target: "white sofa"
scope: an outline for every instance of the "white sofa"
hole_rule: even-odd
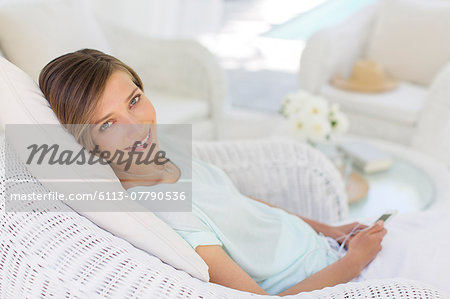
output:
[[[1,239],[0,256],[0,297],[5,299],[45,297],[88,298],[276,298],[272,296],[255,295],[199,280],[162,262],[156,257],[134,247],[127,242],[100,228],[75,212],[68,212],[63,203],[56,201],[50,202],[30,201],[14,204],[10,203],[5,214],[5,199],[13,192],[49,192],[46,188],[28,172],[11,150],[5,151],[4,136],[0,134],[0,200],[1,205],[0,234]],[[223,168],[244,194],[256,196],[296,213],[322,221],[333,222],[344,218],[347,212],[342,182],[337,172],[324,156],[307,145],[292,141],[255,140],[243,142],[195,142],[193,148],[194,156]],[[292,298],[447,298],[447,295],[429,285],[414,281],[397,278],[343,284],[320,290],[288,296]],[[6,158],[14,166],[11,172],[5,173],[4,164]],[[251,167],[243,169],[239,159],[252,160]],[[25,205],[35,212],[13,212],[23,210]],[[283,160],[273,160],[283,154]],[[6,190],[6,179],[10,182]]]
[[[86,1],[61,0],[56,2],[47,1],[25,4],[17,4],[17,8],[11,8],[11,3],[0,5],[0,47],[3,53],[0,54],[21,68],[36,80],[41,68],[52,59],[69,51],[75,51],[81,48],[97,48],[115,56],[134,68],[141,77],[146,93],[154,105],[157,112],[159,123],[191,123],[193,128],[193,138],[198,139],[217,139],[217,123],[225,103],[225,77],[224,72],[210,52],[195,40],[153,38],[128,29],[94,13]]]
[[[423,22],[427,18],[431,19],[439,13],[443,14],[442,19],[449,18],[450,6],[444,3],[444,8],[426,6],[428,1],[418,1],[404,0],[382,1],[361,10],[339,25],[321,30],[308,40],[301,57],[299,76],[300,87],[315,94],[319,94],[333,102],[339,103],[350,119],[352,133],[381,138],[410,145],[425,108],[434,99],[430,89],[433,84],[433,78],[440,71],[436,67],[436,63],[442,68],[450,58],[450,54],[442,53],[441,62],[435,61],[434,52],[440,54],[441,49],[448,49],[449,43],[438,41],[431,45],[425,45],[429,40],[421,40],[423,36],[433,36],[440,33],[433,31],[433,22],[428,22],[429,26],[425,28],[404,28],[412,22],[408,17],[417,17],[418,22]],[[388,74],[400,80],[399,87],[393,91],[372,94],[343,91],[332,86],[329,81],[334,74],[349,76],[355,61],[362,58],[375,59],[386,67]],[[441,27],[450,25],[448,21],[437,22]],[[412,59],[419,56],[425,57],[423,62]],[[408,8],[414,16],[408,16],[409,12],[400,7]],[[415,46],[410,44],[416,37]],[[413,5],[422,6],[416,9]]]

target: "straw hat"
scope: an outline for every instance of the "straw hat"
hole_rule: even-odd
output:
[[[398,84],[396,80],[389,78],[385,73],[383,67],[374,61],[366,60],[359,60],[354,64],[351,76],[348,80],[338,75],[332,78],[332,83],[335,87],[346,90],[364,92],[380,92],[390,90],[396,88]]]

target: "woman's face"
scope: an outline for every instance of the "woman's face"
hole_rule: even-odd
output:
[[[152,104],[140,89],[135,84],[132,80],[129,74],[120,70],[116,70],[107,81],[104,91],[94,112],[93,119],[94,125],[91,126],[91,132],[94,143],[99,146],[100,151],[107,151],[113,154],[117,151],[129,152],[136,143],[141,141],[144,143],[139,143],[134,151],[142,151],[144,156],[146,152],[150,149],[152,142],[156,142],[156,113]]]

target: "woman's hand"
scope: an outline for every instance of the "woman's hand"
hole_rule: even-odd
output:
[[[359,223],[360,222],[354,222],[349,224],[338,226],[330,226],[328,225],[323,228],[321,232],[326,236],[330,237],[336,240],[340,245],[345,240],[346,236],[354,230],[354,234],[347,239],[345,246],[345,248],[347,248],[349,242],[353,237],[359,233],[359,230],[365,229],[369,226]]]
[[[351,239],[348,244],[348,250],[346,254],[347,255],[352,258],[355,263],[360,266],[361,270],[369,263],[371,262],[382,248],[381,243],[387,231],[384,227],[384,222],[379,220],[376,224],[366,230],[360,232]]]

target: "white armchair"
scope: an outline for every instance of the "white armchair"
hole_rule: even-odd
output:
[[[362,58],[370,58],[371,41],[373,43],[375,28],[383,7],[380,2],[365,8],[337,26],[321,30],[308,40],[301,58],[299,77],[300,87],[312,93],[319,94],[333,102],[339,103],[350,118],[352,133],[385,139],[410,145],[427,102],[432,101],[433,94],[429,92],[431,84],[419,84],[402,77],[396,76],[400,81],[399,87],[392,91],[376,94],[349,92],[335,88],[329,83],[332,76],[336,74],[340,74],[348,77],[355,61]],[[389,56],[391,49],[384,51],[382,55]],[[407,67],[414,66],[415,61],[411,61]],[[440,44],[436,44],[434,48],[439,48]],[[403,19],[397,23],[401,26]],[[422,6],[427,2],[420,2]],[[416,41],[421,44],[421,39]],[[441,68],[446,63],[441,63]],[[405,53],[409,49],[404,49]],[[433,56],[428,53],[426,55]]]
[[[226,88],[224,72],[210,51],[194,40],[182,39],[164,39],[148,37],[123,28],[104,20],[99,20],[108,42],[114,55],[128,64],[137,72],[142,79],[147,95],[155,106],[159,123],[177,124],[182,123],[192,123],[194,138],[209,139],[214,139],[218,137],[218,121],[224,109]]]
[[[418,123],[417,129],[412,140],[412,145],[416,148],[442,161],[450,166],[450,116],[450,63],[448,63],[438,75],[431,86],[428,94],[428,98],[421,116]]]
[[[213,139],[218,138],[217,122],[225,104],[225,77],[224,72],[210,52],[198,42],[191,40],[152,38],[96,15],[86,1],[63,0],[56,3],[46,2],[19,4],[8,6],[0,5],[0,54],[18,66],[36,80],[42,67],[51,60],[63,54],[83,48],[95,48],[117,57],[137,71],[144,84],[145,91],[155,107],[159,123],[192,124],[194,139]],[[34,52],[28,51],[31,44]]]
[[[32,213],[12,212],[5,213],[4,199],[12,192],[23,191],[49,191],[39,183],[14,156],[6,156],[4,137],[0,134],[0,186],[1,212],[0,235],[2,240],[0,250],[0,297],[6,299],[30,297],[103,298],[272,298],[275,296],[261,296],[235,290],[194,278],[185,272],[177,270],[153,256],[132,246],[127,242],[101,229],[75,212],[61,212],[63,203],[57,201],[48,203],[33,201],[23,202],[36,210]],[[343,192],[343,185],[336,171],[323,155],[306,145],[291,141],[253,141],[242,142],[200,142],[194,144],[194,153],[196,157],[223,167],[237,185],[241,191],[262,198],[287,209],[312,218],[333,221],[343,219],[346,214],[346,199]],[[401,279],[385,279],[343,284],[330,288],[294,295],[289,298],[383,298],[387,296],[407,298],[446,298],[445,294],[427,284]],[[4,166],[5,159],[17,165],[6,177]],[[22,182],[11,189],[6,189],[5,181],[12,179]]]

